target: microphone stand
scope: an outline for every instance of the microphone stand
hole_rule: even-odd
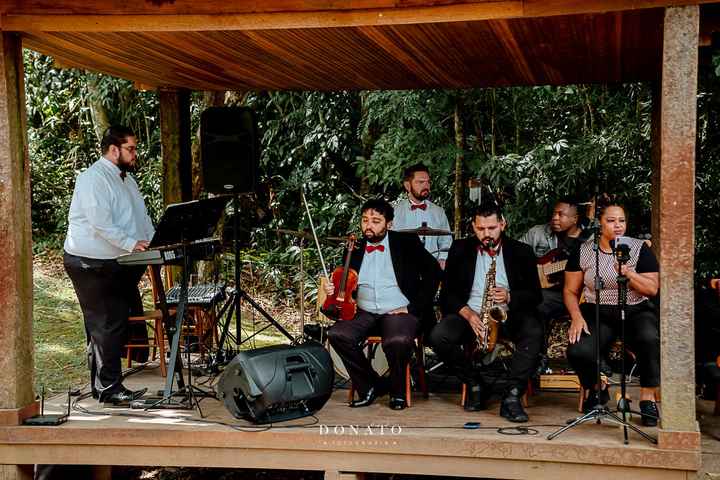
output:
[[[599,193],[596,191],[595,202],[595,215],[591,229],[594,231],[593,246],[595,254],[595,270],[594,287],[596,296],[595,301],[595,315],[593,336],[594,350],[596,365],[596,387],[599,395],[602,385],[600,361],[600,308],[601,292],[604,286],[599,272],[600,264],[600,240]],[[635,426],[627,422],[624,409],[622,418],[608,408],[606,404],[598,403],[586,414],[568,421],[567,425],[549,434],[546,440],[552,440],[564,432],[584,423],[594,421],[600,425],[603,419],[622,426],[624,430],[624,444],[628,443],[627,429],[629,428],[656,445],[658,441]],[[624,331],[624,310],[623,312],[623,333]]]
[[[621,397],[617,403],[617,411],[622,413],[624,437],[624,444],[628,445],[628,433],[627,413],[632,413],[641,414],[641,412],[637,412],[630,409],[630,402],[627,398],[626,393],[627,388],[626,371],[625,327],[627,304],[627,293],[629,280],[626,275],[622,274],[622,266],[626,264],[630,259],[629,254],[629,247],[625,244],[615,245],[614,254],[619,266],[619,272],[617,277],[618,291],[618,306],[621,331],[620,337],[621,341],[621,369],[622,373],[621,378]],[[657,440],[645,433],[638,430],[639,434],[654,444]]]

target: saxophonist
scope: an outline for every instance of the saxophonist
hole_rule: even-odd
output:
[[[497,327],[500,337],[510,339],[516,346],[502,382],[504,386],[499,415],[513,422],[528,422],[528,417],[520,401],[529,380],[536,367],[543,340],[543,329],[536,310],[542,298],[534,254],[530,247],[505,235],[506,222],[499,207],[493,203],[484,203],[474,210],[471,223],[474,235],[464,239],[454,241],[449,251],[441,295],[441,301],[444,317],[431,333],[429,341],[438,355],[462,381],[469,385],[464,407],[468,410],[482,410],[490,393],[490,386],[484,385],[467,358],[476,350],[486,344],[485,339]],[[494,325],[491,310],[504,311],[507,319]]]

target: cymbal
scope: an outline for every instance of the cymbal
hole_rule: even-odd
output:
[[[408,233],[412,233],[416,234],[420,236],[447,236],[452,235],[451,231],[429,228],[431,227],[419,227],[414,229],[407,229],[397,230],[397,232]]]
[[[312,234],[308,232],[291,230],[287,229],[275,229],[276,232],[310,240],[314,240]],[[335,237],[329,236],[327,237],[318,237],[319,241],[343,242],[347,241],[347,237]]]

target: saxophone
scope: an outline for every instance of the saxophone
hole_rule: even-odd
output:
[[[483,353],[488,353],[494,350],[497,340],[500,323],[506,322],[507,316],[507,305],[496,304],[494,300],[494,291],[496,284],[496,254],[493,243],[491,242],[488,249],[491,253],[491,264],[485,279],[485,288],[482,303],[482,310],[480,314],[481,325],[485,333],[482,338],[478,336],[476,343],[476,352]]]

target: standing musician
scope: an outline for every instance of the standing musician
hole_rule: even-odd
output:
[[[68,230],[64,245],[64,266],[72,282],[82,310],[88,343],[88,356],[93,397],[108,403],[125,403],[140,397],[147,389],[133,392],[122,385],[121,359],[123,346],[127,343],[129,314],[143,311],[137,285],[146,267],[131,267],[118,265],[116,258],[126,253],[146,250],[154,230],[136,182],[128,173],[133,171],[137,160],[137,140],[131,129],[114,125],[106,130],[101,141],[102,156],[77,178],[69,211]]]
[[[390,408],[396,410],[404,409],[407,405],[405,395],[406,367],[413,353],[415,338],[419,331],[420,317],[431,305],[442,274],[437,262],[424,248],[416,235],[388,231],[393,221],[393,207],[384,199],[370,199],[362,207],[361,229],[364,238],[350,257],[350,267],[358,272],[357,312],[353,320],[336,322],[328,331],[329,341],[341,358],[359,395],[359,400],[350,402],[350,407],[367,407],[385,393],[385,388],[363,352],[363,342],[377,330],[382,337],[382,344],[390,369]],[[331,297],[337,287],[329,282],[325,292]]]
[[[636,355],[641,384],[640,405],[643,426],[656,426],[658,414],[654,393],[660,382],[660,348],[659,321],[656,307],[649,302],[649,298],[657,295],[659,282],[658,263],[653,253],[641,239],[630,239],[629,261],[620,270],[610,242],[623,235],[627,227],[625,209],[617,204],[611,203],[600,208],[599,271],[603,287],[599,293],[595,289],[595,265],[596,259],[592,241],[586,241],[569,261],[565,270],[564,301],[572,319],[568,334],[570,344],[567,350],[568,361],[579,377],[582,386],[590,391],[583,405],[584,410],[588,411],[598,404],[606,403],[609,397],[607,391],[596,385],[596,370],[593,335],[599,334],[600,355],[606,355],[614,339],[618,337],[621,328],[618,307],[617,277],[620,272],[628,278],[627,305],[625,325],[626,343]],[[595,305],[600,302],[600,331],[595,333]],[[580,294],[584,293],[586,302],[579,305]]]
[[[392,230],[414,229],[424,226],[431,228],[450,231],[449,222],[444,209],[428,200],[430,193],[431,182],[428,168],[420,163],[407,168],[404,173],[403,186],[407,194],[407,198],[399,199],[393,204],[395,212],[395,219],[393,223]],[[452,242],[452,238],[449,234],[445,236],[423,236],[422,240],[425,247],[437,260],[441,268],[445,269],[445,264],[447,257],[447,252]]]
[[[514,422],[526,422],[528,417],[521,404],[521,399],[530,377],[536,367],[541,346],[543,329],[536,312],[536,306],[542,301],[534,254],[529,246],[505,236],[506,223],[498,206],[493,203],[483,203],[473,213],[472,224],[474,236],[454,242],[449,253],[441,295],[444,317],[431,334],[430,341],[438,355],[449,365],[455,368],[459,377],[470,385],[469,400],[464,407],[469,410],[483,410],[487,392],[483,392],[482,381],[476,380],[475,375],[461,348],[486,336],[481,320],[485,302],[487,273],[492,263],[492,257],[496,257],[495,287],[490,293],[495,303],[507,307],[507,319],[500,327],[501,335],[508,337],[515,343],[515,350],[506,375],[507,385],[501,404],[500,415]]]

